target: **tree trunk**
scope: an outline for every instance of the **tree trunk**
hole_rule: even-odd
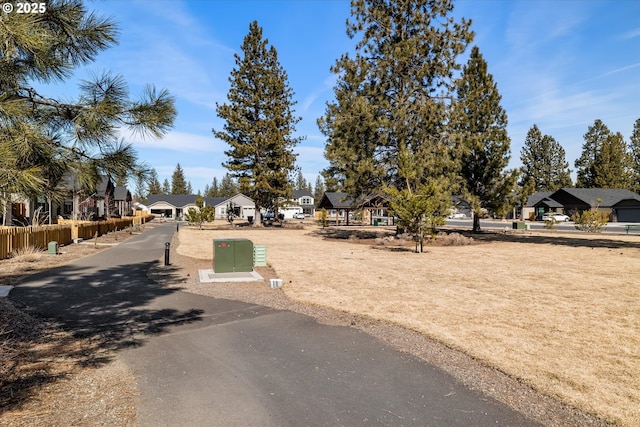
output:
[[[477,233],[481,231],[480,222],[480,216],[476,213],[474,211],[473,216],[473,227],[472,232]]]
[[[254,221],[252,225],[252,227],[257,227],[255,228],[261,227],[263,226],[262,219],[262,215],[260,211],[260,206],[256,203],[255,202],[254,209]]]

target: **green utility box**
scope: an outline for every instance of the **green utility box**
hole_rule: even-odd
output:
[[[48,245],[48,254],[51,255],[58,255],[59,253],[59,246],[57,241],[50,241]]]
[[[253,263],[254,259],[253,244],[249,239],[213,239],[214,255],[213,265],[215,273],[242,272],[249,272],[253,271]]]
[[[512,224],[512,228],[516,230],[523,230],[527,229],[526,225],[527,225],[525,222],[521,221],[514,221]]]

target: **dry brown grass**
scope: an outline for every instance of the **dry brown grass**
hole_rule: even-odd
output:
[[[0,299],[0,426],[42,426],[63,425],[84,426],[107,425],[135,425],[138,396],[132,374],[121,361],[104,362],[112,359],[111,355],[99,347],[97,343],[74,337],[71,332],[60,329],[54,322],[33,317],[16,307],[7,299]],[[0,285],[14,284],[26,275],[65,264],[109,247],[100,244],[123,241],[132,236],[127,230],[102,235],[97,245],[92,243],[85,245],[72,244],[60,248],[61,255],[50,255],[45,251],[30,248],[14,253],[10,259],[0,260]]]
[[[283,290],[291,299],[388,321],[405,326],[465,352],[526,382],[541,392],[558,398],[612,422],[624,425],[640,425],[640,295],[640,236],[599,236],[549,234],[480,238],[468,245],[429,245],[423,254],[412,253],[413,243],[399,247],[375,245],[375,238],[386,229],[372,227],[365,229],[328,229],[337,239],[325,239],[315,227],[304,230],[239,228],[222,230],[197,230],[185,228],[180,231],[178,253],[187,256],[212,259],[212,238],[243,237],[268,246],[268,261],[285,283]],[[349,238],[355,232],[369,244]]]

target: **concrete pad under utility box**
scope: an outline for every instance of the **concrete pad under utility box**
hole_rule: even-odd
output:
[[[212,270],[199,270],[199,277],[201,283],[223,282],[240,282],[263,281],[264,279],[258,273],[254,271],[246,272],[233,272],[217,273]]]

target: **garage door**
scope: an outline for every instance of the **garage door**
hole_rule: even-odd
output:
[[[618,222],[636,222],[640,223],[640,208],[617,208],[617,218]]]

